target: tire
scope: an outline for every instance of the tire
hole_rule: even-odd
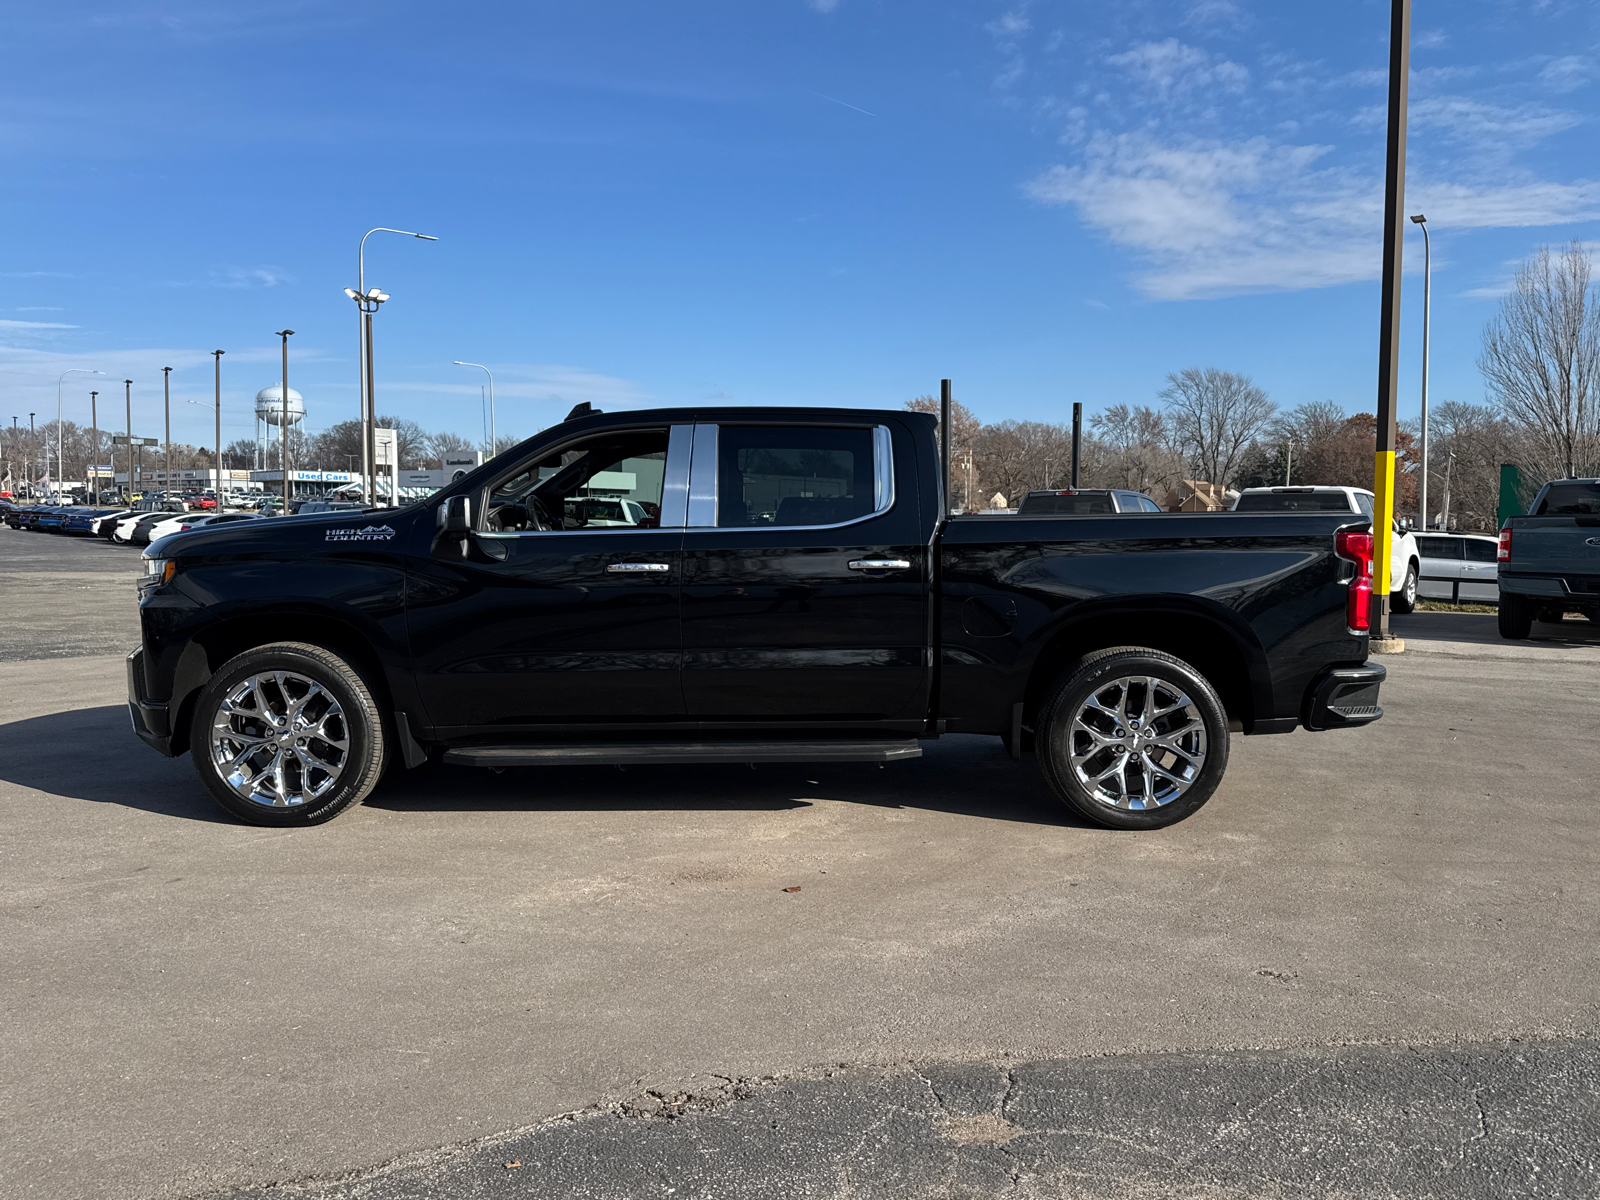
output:
[[[318,825],[363,801],[383,774],[387,750],[383,722],[371,688],[356,669],[338,655],[315,645],[283,642],[250,649],[227,662],[203,689],[192,719],[190,749],[197,773],[211,795],[227,812],[251,824],[279,827]],[[270,723],[252,715],[264,707],[271,717]],[[297,726],[308,731],[305,737],[291,737]]]
[[[1530,635],[1534,609],[1527,599],[1519,595],[1501,591],[1498,602],[1498,627],[1501,637],[1510,640],[1526,639]]]
[[[1042,774],[1059,797],[1074,811],[1096,824],[1115,829],[1146,830],[1170,826],[1192,815],[1211,797],[1225,772],[1229,749],[1228,717],[1212,686],[1192,666],[1166,653],[1139,647],[1121,647],[1092,652],[1068,669],[1051,689],[1035,725],[1035,750]],[[1166,710],[1152,727],[1146,718],[1151,700]],[[1175,742],[1149,754],[1163,730]],[[1147,743],[1134,754],[1125,748]],[[1132,782],[1127,774],[1138,763]]]
[[[1390,612],[1403,615],[1412,613],[1415,609],[1418,587],[1418,566],[1414,561],[1408,564],[1407,571],[1400,590],[1391,594]]]

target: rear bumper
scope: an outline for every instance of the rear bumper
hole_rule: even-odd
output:
[[[1380,664],[1368,663],[1358,667],[1331,668],[1320,674],[1307,691],[1302,711],[1302,723],[1307,730],[1314,731],[1356,727],[1368,724],[1381,718],[1384,712],[1378,704],[1379,690],[1386,676],[1386,669]]]
[[[163,702],[151,701],[144,696],[143,647],[131,651],[126,660],[129,713],[134,732],[147,744],[165,756],[174,757],[171,734],[168,705]]]

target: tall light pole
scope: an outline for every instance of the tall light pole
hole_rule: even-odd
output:
[[[35,426],[35,413],[30,411],[30,465],[30,484],[29,491],[31,499],[37,499],[37,492],[34,478],[39,472],[39,463],[38,444]]]
[[[91,437],[89,471],[92,481],[90,485],[93,504],[98,505],[99,501],[98,484],[98,454],[97,391],[91,389]]]
[[[104,374],[100,371],[74,368],[63,371],[58,380],[58,414],[57,427],[58,455],[57,488],[59,492],[64,476],[62,388],[62,382],[66,373],[83,373]]]
[[[377,232],[388,232],[421,240],[438,241],[437,237],[416,232],[377,226],[364,234],[358,246],[358,285],[356,289],[345,289],[346,294],[357,300],[359,312],[358,321],[358,391],[361,409],[361,442],[363,485],[367,503],[376,504],[375,453],[373,429],[376,421],[375,394],[372,378],[371,316],[378,306],[365,303],[369,293],[364,281],[364,245],[368,237]]]
[[[1425,242],[1424,315],[1422,349],[1421,414],[1420,435],[1421,473],[1419,494],[1420,526],[1424,531],[1428,528],[1428,401],[1429,379],[1429,348],[1431,317],[1431,241],[1424,214],[1416,214],[1409,218],[1422,229]]]
[[[288,363],[287,346],[288,337],[293,335],[295,331],[287,329],[275,333],[282,339],[282,380],[281,384],[282,416],[282,423],[280,427],[280,445],[283,476],[284,516],[289,515],[290,492],[289,459],[287,438],[289,409]]]
[[[135,488],[134,475],[134,452],[131,419],[131,380],[125,380],[126,433],[127,437],[128,474],[125,498],[130,502]]]
[[[1400,339],[1400,310],[1404,223],[1404,195],[1410,47],[1411,0],[1391,0],[1389,84],[1387,103],[1386,168],[1374,486],[1374,581],[1371,601],[1377,607],[1368,647],[1374,652],[1396,652],[1404,649],[1404,642],[1392,636],[1390,628],[1396,435],[1396,410]]]
[[[213,351],[215,370],[215,403],[214,407],[215,427],[215,447],[216,465],[215,492],[218,502],[217,509],[221,510],[223,471],[220,408],[221,399],[220,390],[220,359],[226,351],[220,349]]]
[[[460,365],[484,370],[488,377],[489,387],[489,396],[490,434],[488,451],[485,456],[486,461],[495,454],[497,443],[497,436],[495,420],[494,388],[492,374],[488,368],[482,364],[453,360],[453,365]]]
[[[164,381],[164,472],[166,489],[169,493],[173,488],[170,431],[170,375],[171,367],[163,367]]]

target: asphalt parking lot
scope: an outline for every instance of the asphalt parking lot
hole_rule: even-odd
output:
[[[364,807],[316,830],[273,831],[232,824],[205,797],[187,761],[159,759],[128,731],[121,655],[137,636],[131,550],[0,528],[0,905],[3,911],[0,1191],[26,1197],[365,1196],[1590,1196],[1600,1189],[1600,1087],[1600,788],[1593,765],[1600,634],[1584,622],[1541,628],[1527,644],[1499,641],[1491,617],[1427,613],[1395,621],[1409,651],[1387,660],[1386,719],[1360,732],[1235,739],[1227,782],[1197,817],[1157,835],[1082,827],[993,739],[951,738],[893,767],[423,770],[392,775]]]

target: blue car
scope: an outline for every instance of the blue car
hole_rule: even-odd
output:
[[[37,531],[60,533],[63,522],[70,511],[70,506],[51,506],[41,509],[32,526]]]
[[[96,518],[115,512],[120,510],[106,508],[77,507],[70,510],[63,521],[60,530],[63,534],[83,536],[88,536],[94,532],[92,526]]]

